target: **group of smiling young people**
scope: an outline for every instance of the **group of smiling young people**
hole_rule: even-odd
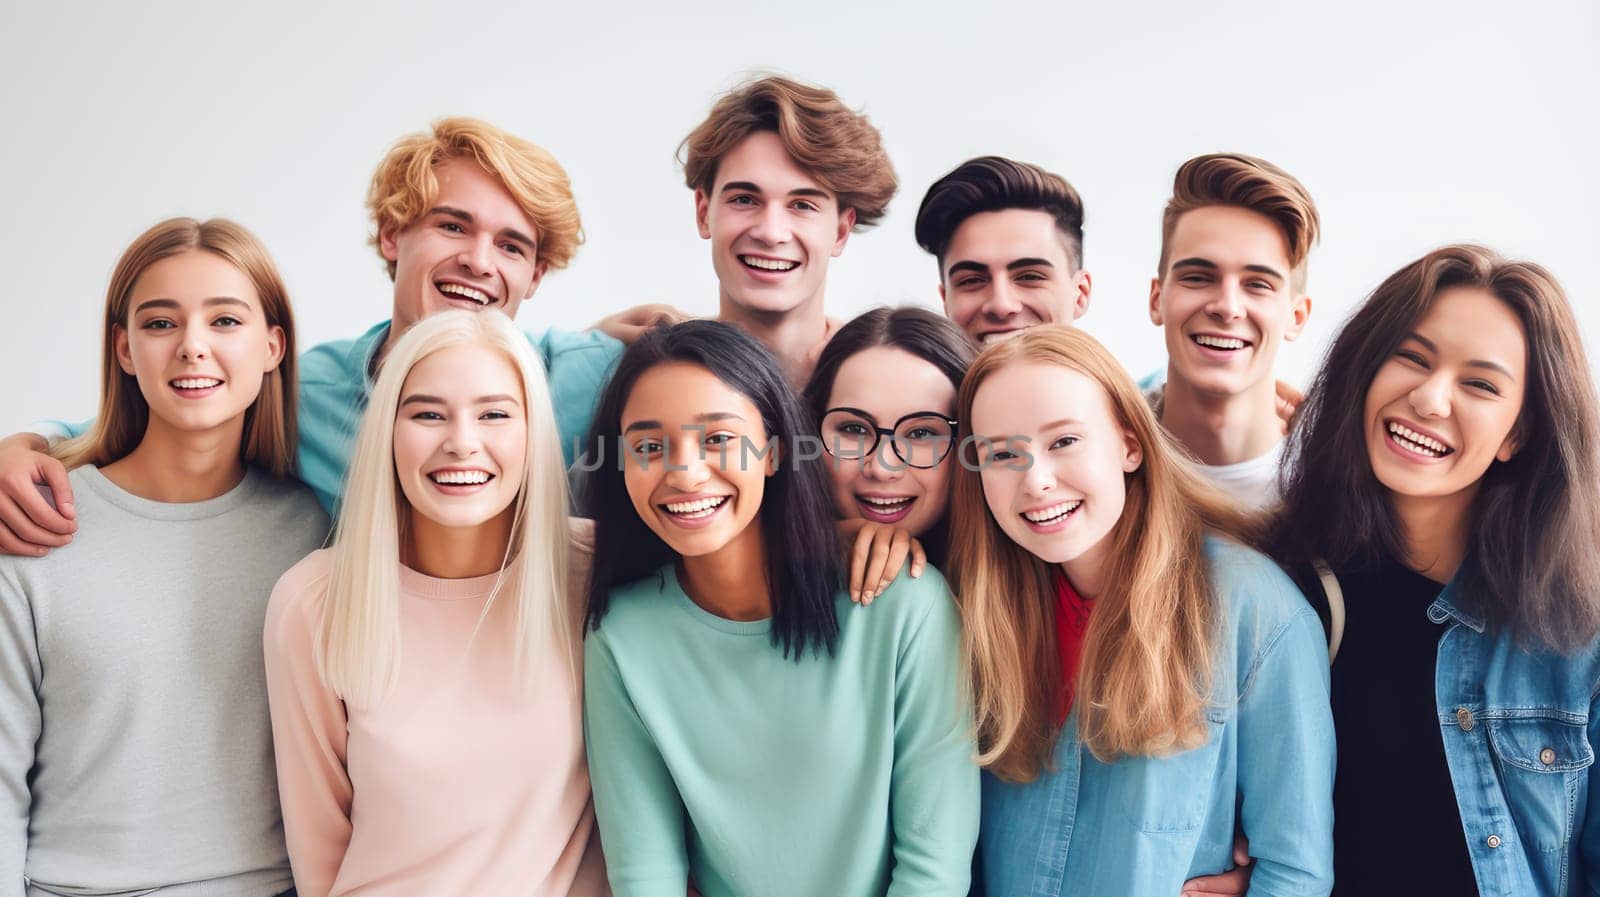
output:
[[[1444,247],[1399,267],[1343,323],[1304,397],[1273,376],[1275,355],[1308,321],[1307,262],[1320,222],[1304,186],[1263,159],[1218,153],[1183,162],[1164,212],[1148,314],[1166,335],[1168,370],[1141,385],[1075,321],[1090,309],[1081,199],[1064,178],[994,155],[968,160],[931,185],[916,216],[916,240],[937,260],[942,310],[882,307],[839,323],[823,307],[828,261],[882,217],[898,183],[873,125],[828,90],[769,76],[730,91],[683,143],[683,166],[720,286],[716,320],[640,305],[586,330],[525,336],[509,320],[583,240],[569,179],[548,152],[484,122],[454,117],[397,143],[375,173],[367,199],[393,288],[393,315],[358,338],[297,352],[290,303],[269,255],[248,231],[223,219],[161,221],[123,252],[106,294],[100,411],[91,423],[0,440],[0,893],[24,895],[755,895],[1600,894],[1600,819],[1588,814],[1600,722],[1600,417],[1571,304],[1547,270],[1470,244]]]

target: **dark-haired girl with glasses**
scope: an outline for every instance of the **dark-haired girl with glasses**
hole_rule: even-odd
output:
[[[909,306],[869,310],[840,328],[821,353],[803,397],[817,423],[836,512],[842,520],[861,520],[898,527],[920,540],[935,567],[943,564],[951,466],[960,429],[954,413],[959,385],[977,350],[954,322],[927,309]],[[896,570],[879,571],[866,579],[879,592]]]
[[[597,528],[585,651],[585,716],[590,772],[610,882],[616,897],[681,896],[686,878],[706,897],[918,894],[966,896],[978,824],[979,790],[970,709],[961,686],[959,615],[938,572],[897,579],[869,612],[853,606],[844,586],[826,470],[814,453],[796,449],[812,438],[809,420],[769,352],[740,330],[718,322],[693,321],[647,334],[627,350],[600,403],[589,448],[606,459],[590,480],[587,499]]]

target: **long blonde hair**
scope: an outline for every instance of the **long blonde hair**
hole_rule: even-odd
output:
[[[1081,740],[1102,761],[1122,755],[1158,755],[1198,746],[1207,736],[1204,712],[1210,689],[1218,613],[1203,555],[1203,538],[1212,531],[1253,542],[1251,522],[1198,474],[1157,421],[1131,377],[1098,341],[1078,329],[1043,325],[982,352],[962,382],[957,418],[971,422],[975,393],[990,376],[1007,365],[1032,362],[1063,366],[1089,377],[1106,391],[1117,422],[1132,435],[1144,453],[1140,468],[1126,476],[1127,504],[1113,529],[1106,591],[1095,600],[1074,692]],[[1048,764],[1060,728],[1056,716],[1069,671],[1061,671],[1056,642],[1054,568],[1010,540],[990,513],[984,497],[975,444],[962,445],[952,500],[953,529],[949,568],[963,620],[964,657],[972,679],[981,763],[1008,781],[1031,781]]]
[[[378,700],[395,680],[400,660],[400,543],[409,506],[396,478],[392,439],[403,385],[411,369],[424,358],[446,348],[468,345],[504,354],[519,372],[526,401],[528,436],[521,486],[514,501],[515,518],[500,578],[483,612],[484,620],[497,599],[509,601],[518,674],[531,677],[533,652],[553,643],[563,646],[570,669],[576,669],[576,621],[568,606],[568,493],[558,433],[544,370],[524,335],[499,311],[475,312],[460,310],[433,315],[416,324],[395,343],[382,365],[357,434],[332,548],[332,567],[315,656],[322,679],[346,701],[366,706]]]
[[[245,414],[240,450],[241,459],[279,478],[293,474],[297,447],[295,331],[291,307],[283,281],[265,247],[250,231],[227,219],[215,218],[204,221],[182,217],[161,221],[137,237],[122,254],[112,273],[104,304],[101,394],[98,413],[88,432],[55,445],[50,453],[70,469],[87,464],[103,466],[129,455],[144,438],[149,419],[149,408],[135,376],[123,370],[116,355],[116,329],[128,327],[132,294],[140,276],[156,262],[190,251],[205,251],[230,263],[248,278],[257,293],[267,328],[280,327],[283,334],[283,357],[275,369],[265,375],[257,398]]]

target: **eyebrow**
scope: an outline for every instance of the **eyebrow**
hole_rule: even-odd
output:
[[[471,213],[458,208],[440,205],[429,210],[429,214],[438,214],[453,218],[467,224],[475,224],[475,218]],[[506,237],[524,244],[529,248],[536,248],[536,242],[533,238],[514,228],[506,227],[501,229],[497,232]]]
[[[1465,362],[1465,366],[1475,368],[1491,370],[1495,371],[1514,381],[1518,378],[1506,367],[1499,363],[1489,360],[1475,359]],[[1416,341],[1426,348],[1429,352],[1437,354],[1438,349],[1435,343],[1415,331],[1407,334],[1406,338]]]
[[[402,407],[413,404],[447,404],[446,400],[437,396],[419,393],[408,396],[400,403]],[[506,394],[492,394],[479,397],[474,400],[474,404],[486,404],[507,403],[521,405],[516,397]]]
[[[221,305],[238,306],[250,311],[252,306],[243,300],[233,297],[219,296],[206,299],[201,304],[205,307],[213,307]],[[135,310],[136,314],[151,308],[181,309],[181,305],[175,300],[167,298],[160,298],[146,301],[140,304]]]
[[[1220,270],[1218,265],[1211,260],[1200,257],[1190,257],[1172,263],[1170,269],[1187,268],[1198,268],[1215,271]],[[1257,264],[1245,265],[1244,270],[1272,277],[1280,281],[1287,281],[1286,276],[1271,266]]]
[[[749,192],[759,194],[765,193],[760,186],[753,182],[745,181],[733,181],[723,185],[721,192],[725,194],[729,192]],[[812,197],[826,200],[833,196],[827,191],[819,188],[809,187],[791,189],[787,195],[793,197]]]
[[[708,423],[729,420],[744,420],[743,416],[730,412],[710,412],[696,415],[694,420],[699,423]],[[627,434],[638,430],[666,429],[659,420],[645,419],[636,421],[624,428],[623,433]]]
[[[953,262],[946,271],[946,277],[952,276],[956,273],[966,271],[982,274],[988,274],[990,270],[989,266],[979,262],[968,260]],[[1023,257],[1008,262],[1005,266],[1006,270],[1011,271],[1031,267],[1039,267],[1054,268],[1053,263],[1046,259],[1035,257]]]

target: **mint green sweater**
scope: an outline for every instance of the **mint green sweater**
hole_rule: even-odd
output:
[[[872,895],[967,895],[979,815],[979,778],[959,660],[959,618],[944,581],[931,567],[917,581],[902,575],[869,607],[854,606],[842,591],[836,599],[841,631],[835,654],[786,659],[770,640],[770,621],[735,622],[708,613],[688,598],[671,567],[612,593],[609,612],[584,647],[586,739],[596,809],[610,881],[616,897],[682,897],[690,878],[705,897],[868,897]]]

